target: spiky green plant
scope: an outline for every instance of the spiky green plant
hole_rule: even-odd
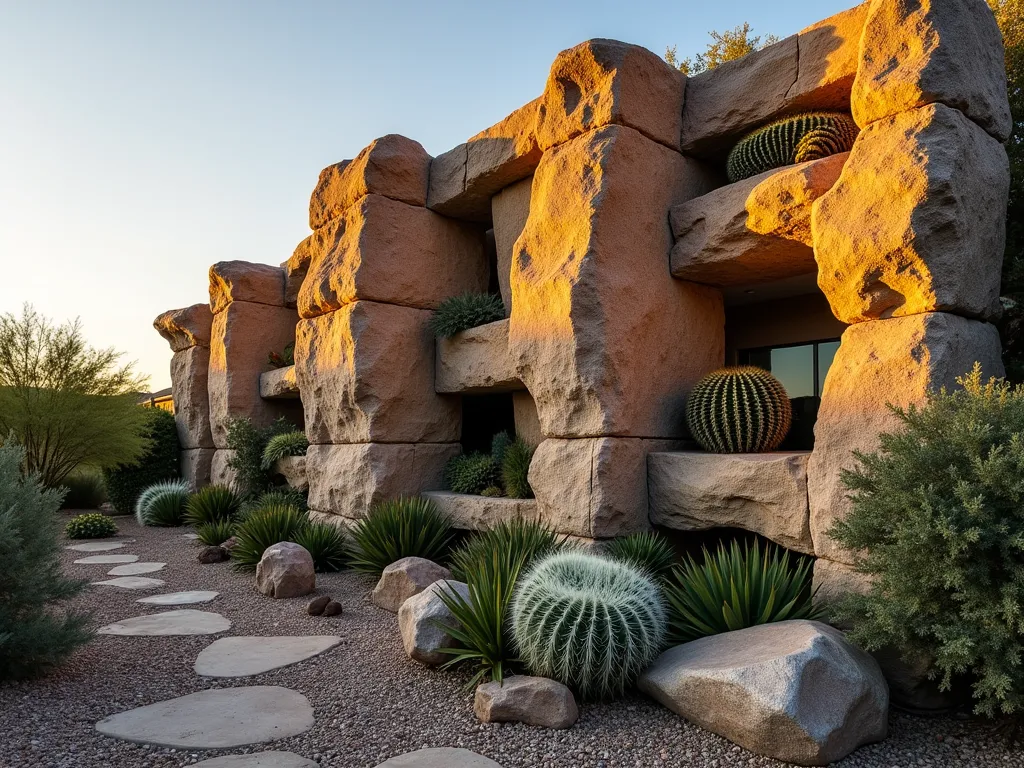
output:
[[[512,437],[507,432],[503,431],[494,435],[491,442],[491,448],[490,455],[500,467],[504,459],[506,451],[513,441]]]
[[[661,577],[668,573],[675,563],[676,556],[671,544],[663,535],[654,531],[647,531],[613,539],[606,545],[605,553],[613,559],[630,564],[643,570],[654,577]]]
[[[296,536],[300,530],[309,524],[306,515],[293,506],[281,505],[268,505],[258,512],[254,513],[237,525],[235,532],[238,542],[230,551],[230,558],[237,569],[252,569],[256,567],[267,548],[281,542],[294,542]]]
[[[237,514],[240,506],[240,499],[229,487],[209,485],[190,495],[186,504],[185,519],[188,524],[196,526],[217,522],[228,522],[233,520]]]
[[[666,613],[659,587],[649,576],[631,565],[577,551],[569,551],[545,557],[520,579],[511,607],[511,628],[522,660],[531,673],[556,679],[577,690],[583,699],[607,699],[622,693],[662,650],[666,627]]]
[[[480,453],[454,455],[446,464],[444,470],[445,485],[451,490],[457,493],[472,494],[479,494],[485,489],[499,484],[501,477],[500,467],[492,456]]]
[[[501,466],[501,473],[503,486],[508,497],[519,499],[532,498],[534,494],[528,480],[529,469],[535,449],[536,448],[518,436],[505,449]]]
[[[769,372],[753,366],[721,368],[703,377],[693,389],[686,403],[686,422],[692,436],[705,450],[718,453],[737,453],[766,452],[775,450],[786,437],[792,421],[792,407],[784,386]]]
[[[235,523],[230,520],[214,520],[196,526],[196,533],[200,542],[205,545],[210,546],[218,546],[226,541],[234,535]]]
[[[72,539],[82,539],[103,538],[115,535],[118,529],[114,521],[109,517],[99,513],[88,513],[73,517],[65,527],[65,534]]]
[[[292,541],[306,549],[311,554],[316,572],[330,572],[342,570],[346,565],[348,554],[347,540],[343,531],[338,527],[329,523],[319,522],[311,522],[297,531]]]
[[[143,526],[177,526],[182,524],[187,500],[189,496],[188,484],[184,479],[160,481],[149,486],[140,493],[136,502],[135,512],[137,521]]]
[[[494,552],[511,552],[517,559],[521,554],[525,566],[529,567],[535,560],[562,550],[566,547],[566,539],[540,522],[515,519],[501,521],[490,529],[473,532],[451,555],[451,569],[456,580],[467,581],[474,565],[489,559]]]
[[[502,488],[495,485],[493,485],[486,488],[479,493],[483,496],[495,498],[506,496]]]
[[[432,501],[419,497],[401,497],[378,503],[371,508],[366,518],[358,522],[352,531],[351,566],[356,570],[378,575],[390,564],[403,558],[413,556],[439,562],[446,561],[454,535],[451,523]]]
[[[303,431],[292,431],[272,436],[267,443],[262,456],[262,468],[269,471],[279,459],[288,456],[305,456],[310,442]]]
[[[731,183],[783,166],[821,158],[850,150],[858,133],[858,129],[851,116],[845,113],[827,112],[810,112],[783,118],[770,123],[752,132],[740,140],[731,151],[727,159],[727,174]]]
[[[681,644],[702,637],[777,621],[804,619],[819,620],[824,614],[813,605],[810,583],[813,560],[804,556],[791,564],[790,551],[769,544],[763,555],[758,541],[743,547],[734,539],[727,550],[722,543],[714,555],[705,550],[702,564],[698,565],[691,556],[674,569],[664,585],[665,596],[668,603],[670,641]]]
[[[505,315],[503,303],[500,296],[492,294],[483,294],[467,293],[462,295],[451,297],[443,301],[434,312],[430,320],[430,329],[436,336],[449,338],[464,330],[504,319]]]
[[[303,512],[308,511],[307,498],[305,493],[289,487],[279,487],[265,492],[252,499],[243,502],[236,517],[239,521],[244,520],[268,507],[277,506],[292,506]]]

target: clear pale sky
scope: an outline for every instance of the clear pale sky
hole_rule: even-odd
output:
[[[704,49],[710,29],[723,30],[749,20],[755,34],[785,35],[855,4],[854,0],[690,2],[567,0],[504,2],[284,2],[205,0],[99,2],[95,1],[0,0],[0,312],[18,312],[25,301],[58,322],[80,316],[92,345],[117,348],[149,375],[153,391],[169,385],[169,348],[150,326],[158,312],[207,300],[207,266],[226,258],[280,264],[307,233],[307,201],[321,167],[353,155],[379,135],[397,132],[419,140],[432,155],[444,152],[541,93],[549,67],[557,52],[589,38],[608,37],[642,45],[660,54],[673,43],[682,57]]]

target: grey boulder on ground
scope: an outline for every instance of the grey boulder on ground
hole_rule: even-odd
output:
[[[429,748],[416,751],[391,758],[383,763],[379,764],[376,768],[502,768],[499,764],[487,758],[465,749],[453,748]]]
[[[451,571],[427,559],[416,557],[405,557],[387,566],[382,573],[381,577],[371,596],[372,604],[396,614],[407,599],[421,592],[436,581],[451,578]]]
[[[194,764],[197,768],[318,768],[319,764],[294,753],[278,751],[266,751],[252,754],[222,756]]]
[[[286,636],[264,637],[239,636],[221,638],[204,649],[197,658],[193,668],[196,674],[207,677],[226,678],[242,677],[260,674],[294,664],[321,654],[341,642],[338,636]]]
[[[756,753],[803,765],[824,765],[841,759],[862,745],[884,739],[887,733],[889,698],[888,687],[875,659],[850,644],[839,630],[817,622],[799,620],[773,623],[703,638],[667,650],[640,676],[638,687],[677,714]]]
[[[155,595],[139,599],[135,602],[146,604],[159,605],[181,605],[203,603],[209,602],[216,598],[220,593],[216,591],[194,590]]]
[[[186,609],[169,611],[131,618],[104,626],[97,630],[98,634],[129,636],[207,635],[222,632],[231,628],[231,621],[217,613]]]
[[[107,575],[112,576],[133,576],[160,571],[166,566],[166,563],[152,562],[136,562],[118,566],[108,571]]]
[[[150,589],[154,589],[162,586],[166,583],[163,580],[145,577],[138,577],[131,576],[127,577],[120,577],[98,582],[92,582],[91,585],[103,585],[135,590]]]
[[[113,715],[96,724],[96,730],[105,735],[133,742],[183,749],[222,749],[272,741],[298,735],[310,729],[314,725],[313,709],[304,695],[290,689],[274,686],[255,686],[206,690]]]
[[[80,552],[100,552],[113,550],[123,548],[124,542],[88,542],[84,543],[66,546],[65,549]]]
[[[278,599],[297,597],[309,594],[315,590],[315,576],[313,559],[309,552],[300,545],[290,542],[281,542],[266,548],[256,570],[256,586],[258,591],[265,595]]]
[[[573,694],[565,685],[549,678],[518,675],[506,679],[501,683],[491,681],[477,687],[474,702],[474,712],[481,722],[516,722],[556,729],[570,728],[577,720],[579,713]]]
[[[451,655],[440,653],[438,649],[457,646],[455,639],[439,625],[458,626],[456,619],[440,597],[442,590],[460,595],[464,600],[469,601],[469,589],[467,583],[451,580],[440,580],[431,584],[427,588],[404,601],[398,611],[399,628],[405,651],[410,658],[428,666],[435,666],[452,659]]]

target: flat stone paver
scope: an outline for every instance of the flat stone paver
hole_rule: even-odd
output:
[[[193,591],[184,591],[150,596],[136,600],[139,603],[155,605],[183,605],[209,602],[216,598],[220,593],[216,591],[210,591],[197,590]]]
[[[112,576],[131,576],[154,572],[162,570],[166,565],[166,563],[150,562],[136,562],[129,564],[118,566],[108,571],[107,575]]]
[[[66,546],[65,549],[80,552],[98,552],[109,551],[121,548],[125,546],[124,542],[88,542],[84,543]]]
[[[197,540],[199,539],[199,535],[195,533],[187,533],[182,535],[182,539],[183,538],[190,540]]]
[[[95,728],[102,734],[132,742],[182,749],[223,749],[278,740],[304,733],[314,725],[313,710],[306,697],[294,690],[275,686],[253,686],[206,690],[113,715],[97,723]]]
[[[319,764],[294,753],[278,751],[268,751],[259,753],[246,755],[232,755],[215,758],[195,764],[195,768],[319,768]]]
[[[338,645],[342,638],[335,636],[236,636],[219,639],[203,650],[196,659],[193,671],[202,676],[228,678],[256,675],[291,665],[316,656]]]
[[[465,749],[453,748],[428,748],[394,757],[377,766],[377,768],[503,768],[499,764],[485,757]]]
[[[134,590],[153,589],[163,586],[165,581],[158,579],[143,577],[120,577],[116,578],[97,582],[92,582],[92,585],[97,585],[112,586],[121,588]]]
[[[97,555],[76,560],[74,564],[116,564],[133,563],[139,560],[138,555]]]
[[[225,631],[231,627],[231,621],[217,613],[186,609],[174,611],[169,611],[126,619],[104,626],[97,630],[98,634],[126,636],[209,635]]]

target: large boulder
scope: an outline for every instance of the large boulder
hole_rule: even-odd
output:
[[[536,499],[520,499],[456,493],[448,491],[429,491],[422,494],[425,498],[430,499],[455,528],[466,530],[489,530],[499,523],[515,520],[538,521],[537,503]]]
[[[282,476],[287,486],[295,490],[304,492],[308,490],[309,485],[306,467],[306,456],[301,454],[296,456],[283,456],[276,461],[272,468],[273,474]]]
[[[163,338],[169,342],[172,351],[179,352],[194,346],[209,347],[212,322],[213,318],[209,304],[203,303],[180,309],[170,310],[159,315],[154,321],[153,325]]]
[[[210,475],[209,480],[210,484],[227,487],[233,487],[237,478],[237,471],[230,467],[229,465],[233,458],[237,455],[237,451],[232,449],[215,449],[210,460]]]
[[[474,699],[474,713],[481,722],[517,722],[553,729],[567,729],[577,721],[579,713],[575,699],[570,689],[563,684],[549,678],[519,675],[503,679],[501,683],[493,681],[477,686]]]
[[[209,291],[211,308],[214,314],[221,312],[232,302],[238,301],[250,302],[275,306],[284,306],[285,273],[281,267],[264,264],[234,260],[215,263],[209,270]]]
[[[175,420],[180,444],[183,449],[214,448],[214,444],[211,430],[208,379],[211,352],[209,347],[196,345],[174,353],[171,362],[171,378]]]
[[[491,392],[520,390],[524,388],[516,373],[514,362],[509,355],[508,346],[509,320],[502,320],[467,329],[450,338],[438,338],[437,343],[435,381],[434,390],[439,393],[458,393]]]
[[[456,647],[458,643],[442,626],[459,627],[455,616],[440,597],[441,592],[456,593],[468,602],[470,596],[468,584],[453,580],[440,580],[432,583],[427,588],[405,600],[398,610],[399,627],[404,649],[410,658],[427,666],[436,666],[452,659],[451,655],[440,653],[438,649]]]
[[[278,599],[303,596],[312,593],[316,589],[314,563],[311,555],[303,546],[290,542],[281,542],[266,548],[257,566],[256,573],[256,589],[263,594]]]
[[[843,758],[860,746],[882,740],[887,734],[889,699],[888,687],[875,659],[849,643],[840,631],[821,623],[802,620],[772,623],[704,638],[668,649],[639,678],[638,687],[677,714],[758,754],[802,765],[825,765]]]
[[[187,481],[191,492],[194,492],[211,483],[213,459],[217,451],[213,448],[198,448],[196,449],[183,449],[180,453],[180,460],[179,464],[181,478]]]
[[[380,578],[371,595],[372,604],[396,614],[405,601],[418,594],[437,581],[450,579],[452,574],[448,569],[424,558],[416,557],[405,557],[387,566],[383,571]]]
[[[281,266],[285,273],[285,302],[287,306],[297,308],[299,294],[309,269],[313,262],[323,254],[329,246],[338,240],[345,222],[343,217],[332,219],[305,238],[296,246],[291,256]]]

